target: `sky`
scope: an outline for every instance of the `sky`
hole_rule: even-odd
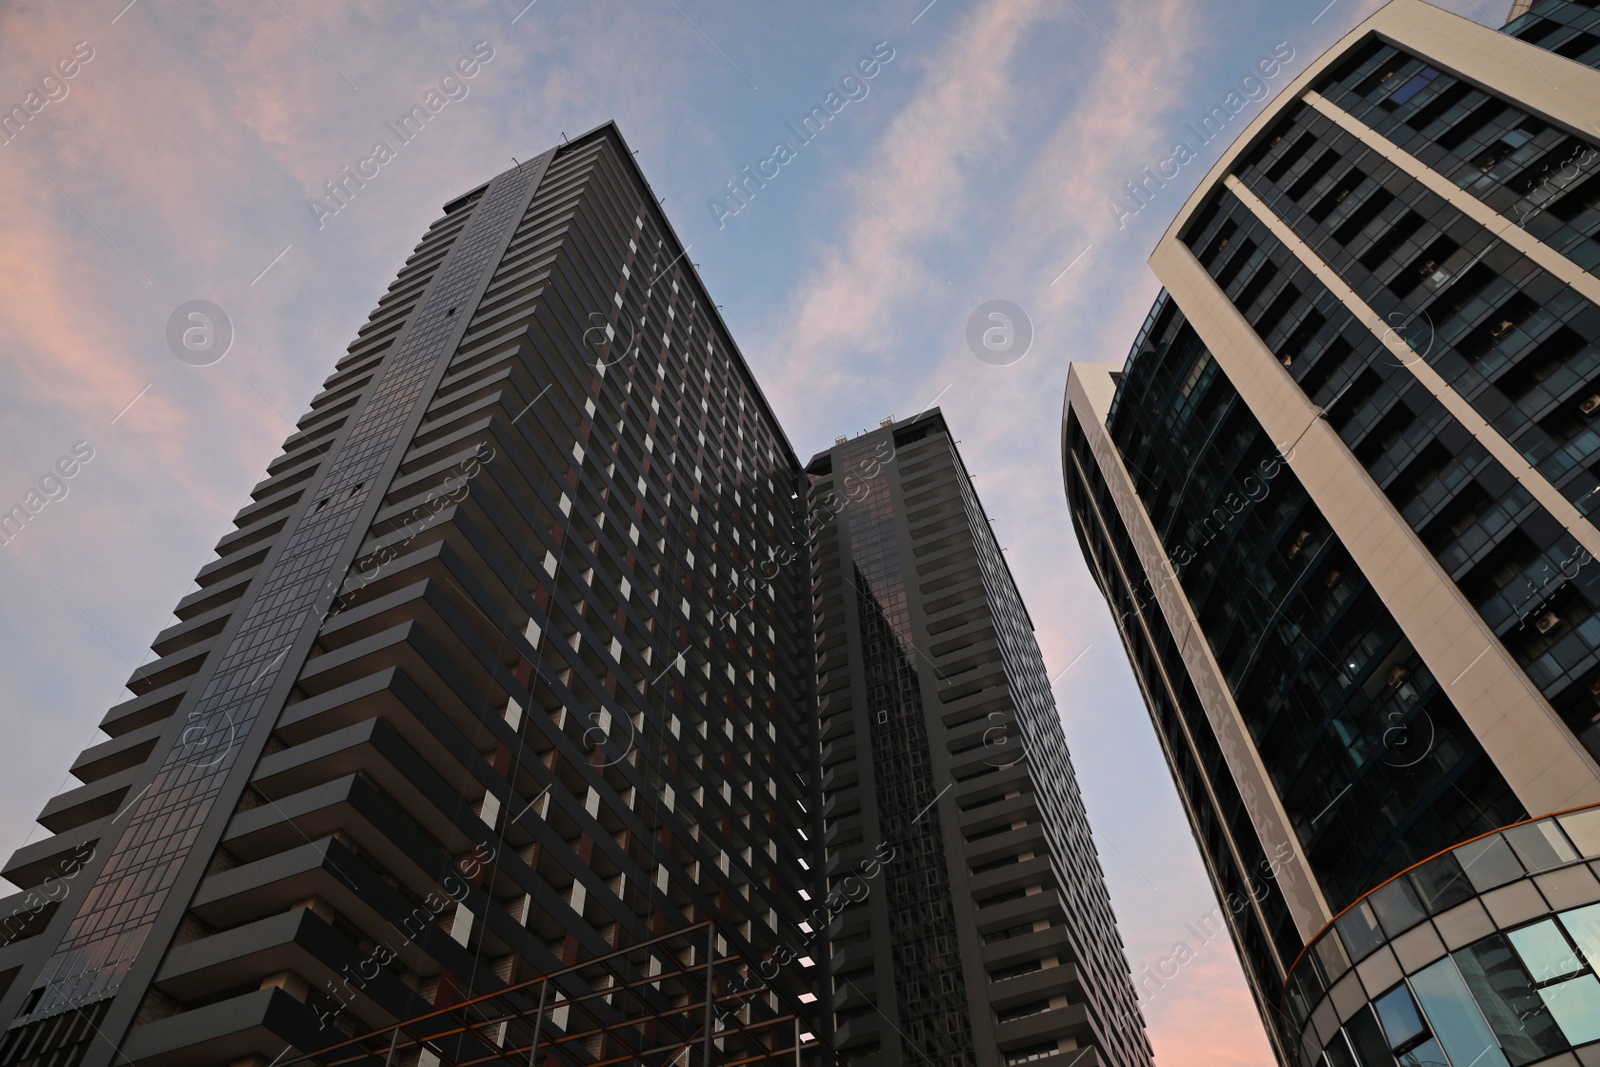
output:
[[[1082,560],[1065,504],[1058,441],[1068,362],[1122,360],[1159,287],[1145,259],[1225,144],[1215,140],[1135,213],[1123,187],[1170,156],[1186,129],[1243,84],[1248,106],[1230,129],[1241,129],[1292,76],[1380,5],[1376,0],[857,0],[486,0],[459,3],[95,1],[7,4],[0,12],[0,112],[36,111],[0,135],[0,509],[45,502],[0,552],[0,856],[47,833],[32,820],[49,797],[75,783],[66,773],[160,631],[311,398],[441,206],[511,165],[607,120],[617,121],[803,461],[841,436],[939,404],[953,429],[1036,626],[1132,970],[1156,969],[1183,941],[1193,958],[1142,1003],[1160,1067],[1265,1067],[1272,1058],[1230,944],[1191,933],[1217,906],[1108,611]],[[394,150],[365,184],[336,205],[324,185],[372,156],[380,139]],[[436,91],[445,101],[420,134],[401,146],[387,128]],[[1447,0],[1439,5],[1492,26],[1504,21],[1504,0]],[[209,301],[216,332],[181,343],[190,301]],[[820,106],[836,111],[821,133],[804,140],[791,126]],[[1266,84],[1242,82],[1263,58],[1293,54]],[[726,186],[766,167],[780,141],[789,150],[735,201]],[[441,81],[476,55],[473,76]]]

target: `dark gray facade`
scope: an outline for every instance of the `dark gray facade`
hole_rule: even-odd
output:
[[[1151,1061],[1126,962],[1033,628],[941,413],[936,410],[838,443],[808,463],[813,596],[828,888],[834,899],[864,901],[829,914],[826,999],[833,1045],[849,1063],[1148,1065]]]
[[[444,207],[261,481],[128,689],[71,771],[82,784],[50,801],[39,818],[52,835],[16,851],[3,872],[24,890],[0,903],[0,1066],[269,1066],[353,1037],[381,1050],[373,1033],[488,993],[501,1019],[433,1047],[409,1033],[394,1064],[528,1062],[535,1033],[544,1064],[718,1062],[833,1063],[827,1040],[844,1040],[853,1059],[910,1064],[924,1048],[962,1064],[1147,1065],[1149,1050],[1030,623],[937,413],[838,450],[842,465],[883,439],[892,449],[877,495],[815,526],[824,484],[802,468],[615,126],[606,125],[510,170]],[[863,576],[850,670],[836,662],[835,590],[816,593],[813,554],[847,529]],[[861,723],[867,791],[848,787],[845,676],[887,717]]]
[[[806,859],[817,837],[806,565],[781,568],[741,600],[738,580],[777,545],[803,544],[800,465],[614,126],[605,126],[509,171],[445,207],[317,397],[177,612],[103,727],[110,739],[84,752],[72,769],[82,785],[52,800],[39,818],[53,834],[16,852],[4,872],[25,890],[5,902],[0,971],[3,1064],[268,1064],[292,1048],[309,1049],[711,918],[722,931],[717,949],[756,961],[791,942],[821,875]],[[804,969],[785,966],[742,1010],[806,1012]],[[545,1025],[561,1031],[565,1009],[552,1007]]]

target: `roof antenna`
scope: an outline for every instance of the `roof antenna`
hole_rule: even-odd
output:
[[[515,157],[510,157],[516,165],[519,173],[520,173],[522,165],[520,163]]]
[[[566,144],[567,142],[567,137],[562,130],[561,135],[563,138],[563,143]]]

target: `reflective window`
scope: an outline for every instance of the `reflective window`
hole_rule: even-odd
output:
[[[1498,834],[1462,845],[1454,850],[1454,855],[1462,865],[1475,890],[1482,892],[1520,877],[1525,872],[1510,848]]]
[[[1378,925],[1376,917],[1367,902],[1363,901],[1348,911],[1336,921],[1335,925],[1354,959],[1360,960],[1385,941],[1385,935]]]
[[[1512,950],[1510,943],[1501,935],[1494,935],[1453,954],[1453,958],[1512,1066],[1516,1067],[1566,1049],[1568,1045]]]
[[[1553,821],[1546,820],[1538,823],[1514,827],[1503,832],[1504,836],[1515,851],[1525,867],[1531,872],[1543,871],[1578,859],[1577,855]]]
[[[1394,1057],[1370,1006],[1365,1006],[1345,1024],[1346,1033],[1363,1067],[1391,1067]]]
[[[1369,899],[1388,935],[1393,937],[1411,928],[1427,916],[1409,879],[1401,876],[1373,893]]]
[[[1535,982],[1540,983],[1565,978],[1581,971],[1584,965],[1552,919],[1544,921],[1510,932],[1509,937]]]
[[[1540,992],[1545,1004],[1571,1043],[1576,1045],[1600,1039],[1600,982],[1592,973],[1543,988]]]
[[[1436,914],[1471,898],[1474,894],[1471,884],[1454,853],[1446,853],[1410,873],[1410,877],[1429,913]]]
[[[1591,968],[1600,971],[1600,904],[1593,904],[1585,907],[1564,912],[1559,917],[1563,927],[1586,958]]]
[[[1411,1047],[1428,1033],[1407,986],[1401,984],[1379,998],[1374,1004],[1391,1048],[1396,1051]]]
[[[1411,978],[1411,985],[1425,1012],[1432,1029],[1454,1064],[1476,1064],[1480,1067],[1506,1067],[1507,1061],[1454,962],[1447,956]]]

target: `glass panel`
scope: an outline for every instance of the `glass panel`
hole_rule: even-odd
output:
[[[1357,960],[1362,959],[1378,946],[1384,943],[1384,935],[1371,908],[1364,901],[1349,910],[1336,921],[1335,925],[1352,957]]]
[[[1330,986],[1340,978],[1351,966],[1336,928],[1327,932],[1316,942],[1315,953],[1326,975]]]
[[[1453,954],[1461,973],[1509,1060],[1515,1067],[1567,1049],[1568,1045],[1535,991],[1505,937],[1493,935]]]
[[[1365,1006],[1345,1024],[1345,1031],[1358,1055],[1362,1067],[1394,1067],[1395,1059],[1385,1040],[1370,1006]]]
[[[1410,992],[1405,985],[1401,984],[1379,998],[1374,1004],[1392,1050],[1402,1048],[1425,1033],[1425,1027]]]
[[[1546,820],[1540,823],[1518,826],[1502,832],[1529,871],[1536,872],[1552,868],[1577,859],[1577,854],[1552,820]]]
[[[1540,995],[1571,1043],[1577,1045],[1600,1039],[1600,981],[1593,975],[1584,976],[1540,989]]]
[[[1559,917],[1563,926],[1585,956],[1590,966],[1600,972],[1600,904],[1593,904],[1561,913]]]
[[[1423,907],[1408,879],[1401,876],[1370,895],[1369,900],[1379,917],[1383,927],[1390,937],[1394,937],[1416,925],[1426,917]]]
[[[1411,986],[1420,1002],[1435,1035],[1455,1064],[1475,1064],[1479,1067],[1506,1067],[1507,1061],[1454,962],[1448,956],[1410,978]]]
[[[1524,873],[1522,867],[1509,847],[1500,835],[1496,834],[1463,845],[1453,850],[1453,855],[1459,861],[1476,890],[1482,892],[1517,878]]]
[[[1512,931],[1508,935],[1536,984],[1566,977],[1582,971],[1583,967],[1567,940],[1557,927],[1554,920],[1547,919],[1532,925]]]
[[[1361,1067],[1349,1047],[1345,1036],[1342,1032],[1335,1035],[1332,1041],[1324,1050],[1325,1061],[1329,1067]]]
[[[1399,1063],[1404,1067],[1450,1067],[1436,1039],[1429,1039],[1411,1050],[1399,1056]]]
[[[1583,855],[1591,857],[1600,855],[1600,809],[1592,809],[1587,811],[1561,816],[1557,820]]]
[[[1439,856],[1411,873],[1410,877],[1426,910],[1430,915],[1439,913],[1474,896],[1474,891],[1455,855],[1451,853]]]

